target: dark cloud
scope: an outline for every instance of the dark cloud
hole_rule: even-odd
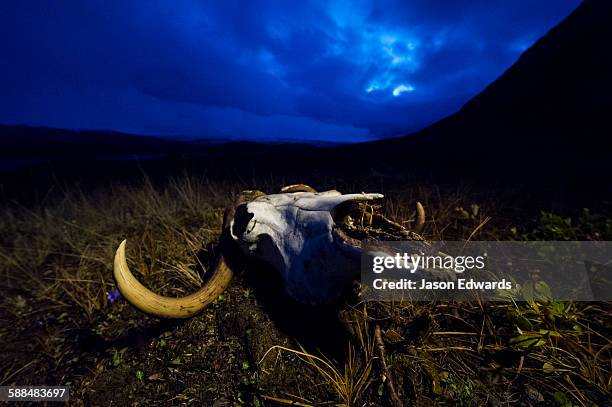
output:
[[[74,128],[103,128],[149,134],[172,134],[196,137],[272,138],[300,138],[354,140],[406,133],[428,124],[454,110],[503,72],[523,50],[576,7],[578,0],[498,1],[487,0],[403,1],[195,1],[124,1],[50,2],[0,2],[0,122],[45,125]]]

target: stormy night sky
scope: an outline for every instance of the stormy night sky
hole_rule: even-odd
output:
[[[1,1],[0,7],[0,123],[46,126],[75,129],[106,129],[133,133],[196,138],[283,139],[357,141],[409,133],[452,113],[510,66],[524,50],[577,7],[579,0],[544,0],[282,1],[29,1]]]

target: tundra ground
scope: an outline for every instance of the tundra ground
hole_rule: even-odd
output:
[[[302,307],[283,296],[280,284],[268,269],[240,269],[232,286],[202,313],[188,320],[163,321],[138,313],[117,294],[112,275],[112,258],[119,242],[128,238],[128,261],[140,280],[159,293],[177,296],[196,290],[214,262],[216,240],[221,228],[223,209],[241,189],[279,190],[280,182],[220,184],[184,175],[154,186],[149,180],[83,192],[73,188],[54,192],[41,203],[24,205],[7,201],[0,208],[0,282],[3,294],[0,304],[0,385],[70,385],[72,405],[250,405],[261,406],[284,405],[385,405],[393,402],[389,382],[405,405],[608,405],[612,390],[611,308],[609,303],[534,302],[530,303],[361,303],[355,293],[325,307]],[[583,209],[560,214],[530,208],[519,214],[506,204],[468,191],[442,191],[434,188],[386,188],[385,215],[409,226],[414,220],[414,203],[421,200],[427,211],[425,238],[455,240],[612,240],[612,219]],[[383,348],[386,371],[381,364],[380,344]]]

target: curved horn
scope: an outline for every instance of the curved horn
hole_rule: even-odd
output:
[[[310,192],[314,193],[318,192],[317,190],[308,185],[304,184],[292,184],[294,185],[289,185],[282,188],[281,191],[283,193],[306,192]]]
[[[153,292],[140,283],[129,270],[126,259],[125,250],[126,240],[124,240],[117,250],[114,261],[114,276],[119,290],[129,303],[145,313],[162,318],[188,318],[198,313],[214,300],[227,288],[231,281],[233,273],[221,254],[218,263],[210,278],[201,289],[190,295],[178,298],[161,296]]]
[[[417,202],[416,207],[417,217],[414,232],[418,234],[421,234],[424,228],[425,222],[425,212],[424,208],[420,202]]]

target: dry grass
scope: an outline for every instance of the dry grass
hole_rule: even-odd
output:
[[[260,363],[274,350],[288,352],[295,355],[319,377],[324,385],[332,388],[336,397],[340,400],[340,406],[346,407],[355,406],[363,396],[365,391],[372,382],[372,375],[374,352],[374,344],[368,324],[367,310],[364,306],[362,312],[352,309],[347,313],[348,317],[345,322],[354,335],[356,344],[351,341],[347,343],[344,362],[342,366],[322,354],[318,356],[307,351],[303,346],[299,345],[299,349],[276,345],[271,347],[263,356]],[[300,403],[296,400],[286,400],[287,404]],[[266,396],[270,400],[274,400],[274,397]]]
[[[373,325],[380,325],[387,348],[388,364],[400,396],[407,404],[502,405],[517,401],[527,405],[603,405],[611,394],[612,373],[609,304],[589,303],[414,303],[346,304],[341,311],[350,340],[338,359],[284,337],[260,308],[249,287],[238,286],[208,312],[169,334],[158,332],[145,352],[129,341],[132,330],[149,327],[151,322],[122,303],[109,302],[108,293],[114,290],[111,259],[119,242],[127,237],[129,264],[145,284],[166,295],[182,295],[199,287],[207,266],[201,253],[217,240],[224,207],[240,189],[253,188],[274,192],[283,183],[268,179],[264,185],[220,185],[185,175],[156,187],[147,178],[140,184],[87,192],[68,190],[33,208],[7,202],[0,210],[0,285],[5,295],[0,304],[0,337],[4,350],[0,355],[0,384],[72,383],[76,398],[86,403],[91,388],[111,401],[121,389],[150,403],[177,404],[208,399],[198,380],[205,377],[209,387],[233,404],[282,404],[307,405],[332,401],[346,405],[380,405],[387,397],[373,362]],[[387,190],[386,216],[411,227],[415,221],[415,201],[421,201],[428,212],[424,235],[432,240],[574,239],[609,238],[612,222],[590,214],[572,222],[546,213],[536,227],[527,228],[501,220],[494,201],[474,202],[465,191],[443,194],[435,189]],[[268,350],[282,360],[273,371],[260,369],[257,363]],[[234,328],[229,316],[237,311],[250,322],[247,327]],[[88,349],[92,340],[108,339],[102,352]],[[248,331],[258,327],[262,327],[258,337]],[[198,361],[197,351],[209,356]],[[181,337],[169,347],[171,336]],[[277,381],[264,380],[265,374]]]
[[[186,177],[170,180],[162,189],[155,189],[147,179],[139,186],[126,186],[85,194],[75,190],[66,191],[45,204],[35,207],[24,207],[14,203],[5,204],[0,213],[0,286],[5,295],[0,305],[0,339],[4,347],[0,361],[0,384],[29,382],[58,382],[62,378],[53,373],[70,370],[67,361],[78,356],[79,339],[75,333],[86,330],[99,333],[104,324],[99,322],[109,317],[110,307],[108,295],[114,288],[111,260],[119,240],[128,238],[131,264],[146,283],[171,296],[198,288],[201,282],[200,275],[195,272],[195,253],[215,241],[222,219],[222,205],[232,192],[220,186],[212,187],[206,183]]]
[[[219,186],[213,187],[187,177],[172,180],[161,190],[155,189],[147,179],[139,187],[118,187],[108,191],[99,191],[89,195],[69,190],[55,203],[32,208],[10,205],[3,207],[0,228],[4,231],[0,243],[1,272],[4,277],[3,286],[8,289],[17,287],[40,299],[47,299],[60,305],[67,301],[72,301],[82,308],[89,317],[106,306],[106,293],[114,285],[110,277],[112,264],[108,262],[121,239],[127,238],[131,247],[130,257],[141,275],[153,278],[159,273],[177,289],[188,290],[200,286],[201,279],[194,271],[195,254],[217,237],[222,218],[222,207],[232,193],[228,188],[222,197]]]

